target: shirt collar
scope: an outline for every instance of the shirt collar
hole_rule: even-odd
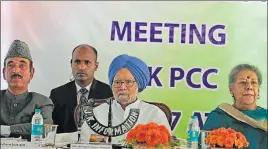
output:
[[[130,109],[138,109],[139,107],[140,101],[138,97],[137,100],[134,102],[128,105],[125,110],[126,111]],[[115,106],[118,107],[122,108],[120,104],[116,99],[115,101]]]
[[[6,94],[7,99],[18,100],[23,100],[27,98],[29,91],[28,93],[28,89],[25,93],[19,95],[15,95],[11,94],[9,90],[7,90],[5,94]]]
[[[79,92],[82,87],[80,86],[75,82],[77,92]],[[85,87],[88,91],[89,93],[90,89],[92,83],[89,84],[89,85]]]

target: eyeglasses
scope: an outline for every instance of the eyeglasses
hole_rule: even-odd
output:
[[[114,81],[113,82],[113,87],[117,88],[122,87],[120,86],[124,83],[126,87],[132,87],[134,83],[135,82],[137,81],[129,80],[122,81],[120,80],[116,80]]]
[[[28,68],[26,63],[22,63],[18,64],[20,69],[24,70]],[[11,69],[15,68],[17,64],[13,63],[8,63],[7,65],[7,69]]]

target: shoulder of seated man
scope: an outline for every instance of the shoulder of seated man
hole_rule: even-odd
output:
[[[29,92],[32,94],[32,98],[35,99],[39,99],[35,101],[40,102],[42,103],[47,102],[52,103],[52,100],[48,97],[39,93],[35,92]]]

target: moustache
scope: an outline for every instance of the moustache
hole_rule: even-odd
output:
[[[84,72],[77,72],[76,75],[78,75],[82,74],[86,75],[86,73]]]
[[[127,92],[119,92],[118,95],[129,95],[129,93]]]
[[[11,79],[13,79],[17,77],[22,78],[22,76],[18,74],[13,74],[11,77]]]

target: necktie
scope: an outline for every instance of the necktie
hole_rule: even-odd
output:
[[[82,94],[80,98],[80,103],[82,104],[87,103],[87,99],[85,95],[88,91],[87,89],[83,88],[81,88],[80,91]]]

